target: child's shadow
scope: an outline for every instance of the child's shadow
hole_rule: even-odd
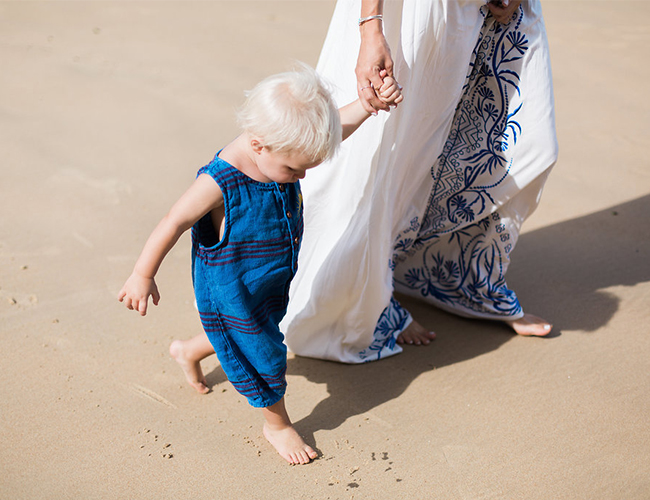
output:
[[[650,195],[596,213],[536,230],[521,236],[508,275],[508,285],[516,291],[522,303],[533,313],[549,319],[555,324],[554,336],[558,336],[563,329],[593,331],[607,324],[619,307],[619,298],[603,289],[618,285],[632,286],[650,280],[650,216]],[[288,374],[304,376],[311,382],[327,385],[329,397],[319,402],[309,415],[296,424],[297,429],[311,442],[316,430],[337,428],[349,418],[366,412],[401,395],[416,377],[430,370],[463,361],[494,350],[513,337],[513,333],[501,323],[462,319],[412,299],[400,297],[401,301],[424,326],[437,332],[438,338],[428,347],[408,347],[402,354],[369,364],[349,365],[299,357],[289,359]]]

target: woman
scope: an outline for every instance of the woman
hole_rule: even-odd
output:
[[[425,331],[393,297],[393,290],[410,295],[462,316],[503,321],[522,335],[546,335],[552,328],[545,320],[524,313],[514,292],[507,287],[504,276],[523,221],[536,207],[545,180],[557,156],[549,55],[539,1],[486,4],[484,0],[425,0],[417,1],[341,0],[337,4],[317,69],[336,86],[334,93],[339,106],[360,96],[368,108],[385,109],[373,93],[384,69],[404,86],[404,102],[392,113],[382,113],[364,125],[331,162],[303,181],[306,226],[298,273],[292,285],[289,309],[282,325],[289,348],[297,354],[352,363],[369,361],[402,351],[398,343],[426,343],[435,336]]]

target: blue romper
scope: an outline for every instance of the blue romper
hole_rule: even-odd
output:
[[[286,387],[286,346],[278,325],[286,312],[290,283],[296,271],[298,253],[303,233],[303,218],[302,199],[299,183],[291,184],[264,183],[253,180],[216,155],[212,162],[199,170],[197,175],[208,174],[214,179],[223,193],[225,216],[225,232],[220,241],[209,212],[192,227],[192,272],[197,306],[204,329],[215,350],[225,374],[238,392],[245,396],[253,407],[265,407],[273,405],[283,397]]]

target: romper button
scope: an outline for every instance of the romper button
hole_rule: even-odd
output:
[[[298,244],[299,239],[298,238],[297,236],[295,239],[294,237],[294,243],[297,244]]]
[[[292,216],[291,212],[289,211],[287,211],[286,216],[287,214],[287,218],[291,218]]]
[[[279,190],[283,192],[285,190],[285,186],[284,184],[280,184],[279,186]]]

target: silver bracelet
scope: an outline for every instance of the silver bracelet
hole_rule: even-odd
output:
[[[381,21],[383,21],[383,15],[379,14],[381,15],[374,15],[362,18],[359,18],[358,23],[359,26],[368,21],[377,19]]]

